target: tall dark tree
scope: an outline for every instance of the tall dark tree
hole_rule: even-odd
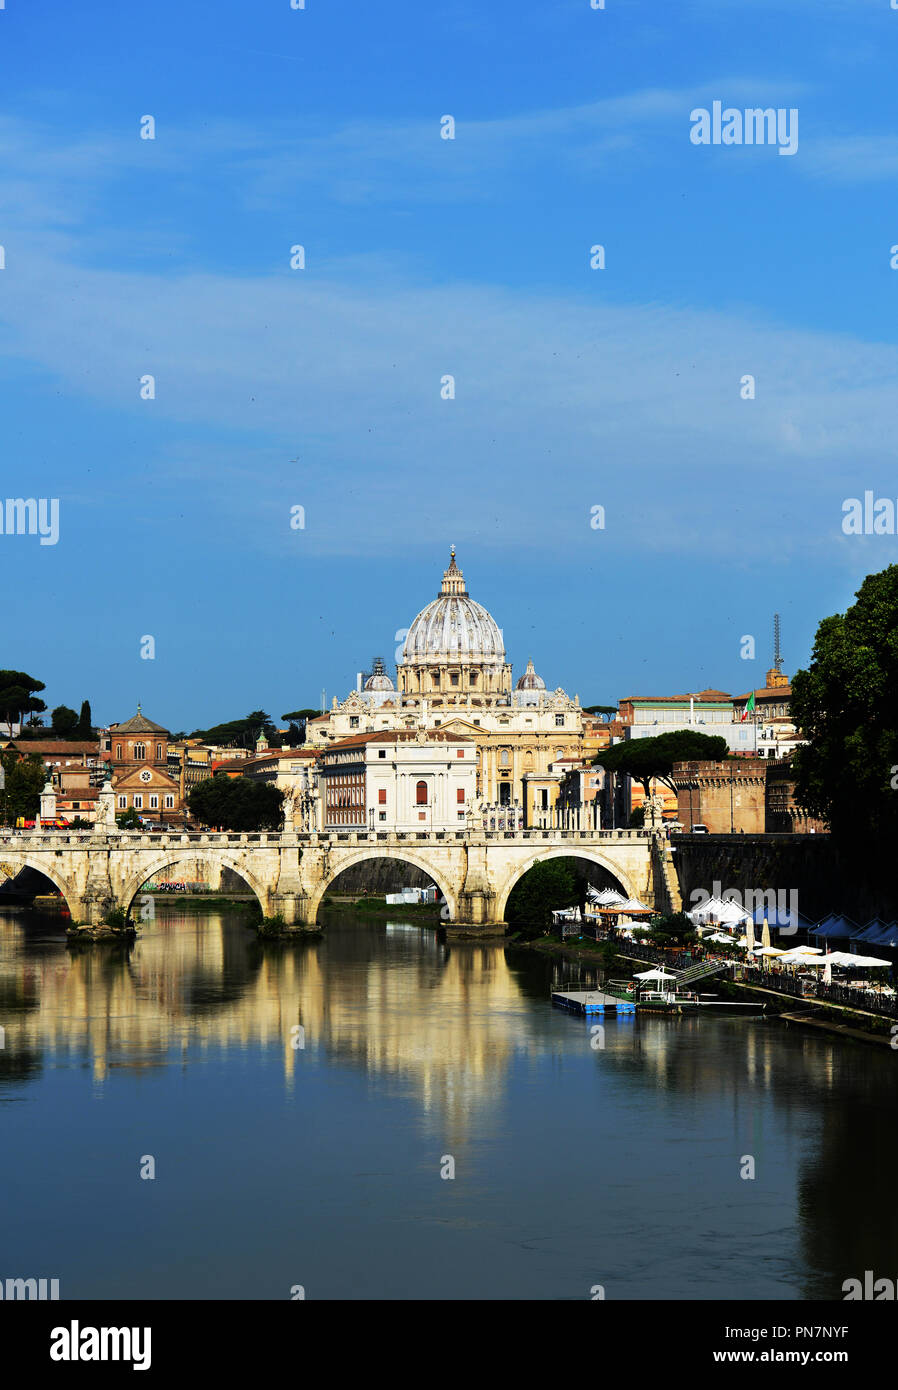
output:
[[[39,808],[40,795],[47,778],[46,770],[41,758],[35,753],[21,759],[14,751],[0,755],[5,776],[5,787],[0,794],[0,814],[5,825],[14,825],[17,818],[22,817],[29,819],[36,817]]]
[[[898,564],[866,578],[845,614],[825,618],[819,623],[809,669],[797,671],[792,682],[791,717],[808,742],[797,749],[793,759],[797,799],[805,811],[829,821],[834,839],[872,867],[890,863],[898,828]]]
[[[582,896],[578,888],[576,877],[570,866],[562,860],[549,860],[537,864],[520,878],[510,894],[505,913],[507,921],[516,926],[544,929],[550,925],[552,910],[576,905]]]
[[[273,785],[246,777],[232,778],[222,773],[217,773],[212,777],[194,785],[187,796],[191,814],[204,825],[237,831],[250,831],[280,828],[283,816],[283,793]]]
[[[87,699],[82,702],[78,724],[78,738],[85,741],[93,740],[94,732],[92,722],[92,713],[90,703]]]
[[[12,726],[16,723],[23,723],[27,715],[38,714],[46,710],[46,703],[37,696],[37,692],[45,689],[45,684],[24,672],[3,668],[0,672],[0,721],[6,723],[9,735],[12,736]]]
[[[75,710],[61,704],[51,711],[53,733],[60,739],[71,739],[75,737],[79,724],[79,719]]]
[[[300,735],[299,743],[305,742],[307,734],[307,725],[309,720],[319,717],[321,713],[320,709],[304,708],[282,714],[281,719],[290,722],[291,732],[294,726],[297,726]]]
[[[593,761],[607,771],[627,774],[642,785],[647,797],[650,793],[650,785],[653,779],[672,787],[671,775],[674,763],[688,761],[717,761],[725,759],[729,752],[726,740],[720,736],[711,736],[690,730],[668,732],[656,737],[625,740],[600,751]]]

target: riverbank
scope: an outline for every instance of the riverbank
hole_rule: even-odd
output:
[[[383,899],[369,898],[360,898],[326,895],[321,902],[318,910],[344,910],[348,908],[371,917],[398,918],[408,917],[422,925],[439,925],[441,921],[441,906],[437,903],[408,903],[389,905]]]
[[[743,981],[717,975],[707,981],[708,986],[723,997],[736,998],[753,998],[765,1004],[765,1018],[788,1027],[805,1027],[817,1031],[824,1031],[851,1041],[892,1046],[892,1021],[882,1016],[838,1005],[822,1003],[812,998],[799,999]],[[534,951],[551,958],[600,970],[607,967],[600,951],[601,946],[610,943],[579,942],[574,946],[547,938],[538,938],[528,941],[509,940],[506,944],[509,948]],[[615,949],[613,962],[624,964],[632,971],[648,964],[642,957],[630,955],[620,949]]]

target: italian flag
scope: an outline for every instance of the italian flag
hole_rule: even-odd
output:
[[[747,702],[746,707],[742,714],[740,722],[745,722],[749,715],[754,712],[755,706],[755,694],[753,690]]]

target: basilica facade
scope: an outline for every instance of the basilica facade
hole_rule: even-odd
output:
[[[438,595],[417,614],[407,632],[394,682],[380,661],[366,680],[342,702],[335,700],[330,711],[307,724],[307,738],[313,747],[325,747],[343,739],[383,730],[435,731],[474,741],[477,752],[477,797],[491,805],[518,807],[526,824],[538,823],[538,812],[554,806],[561,777],[573,765],[592,760],[604,740],[602,721],[584,713],[576,695],[571,699],[560,687],[550,691],[531,662],[515,684],[499,626],[485,607],[470,596],[453,547]]]

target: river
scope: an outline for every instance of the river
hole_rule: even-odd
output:
[[[588,1021],[551,1008],[547,993],[568,968],[496,945],[447,945],[434,929],[331,910],[323,940],[300,944],[260,944],[233,909],[191,911],[164,901],[131,950],[105,944],[72,952],[59,920],[14,910],[0,915],[0,1212],[0,1277],[58,1277],[61,1298],[291,1299],[493,1299],[660,1299],[839,1299],[845,1278],[898,1274],[891,1154],[898,1053],[790,1029],[764,1019],[654,1016],[606,1021],[603,1038]]]

